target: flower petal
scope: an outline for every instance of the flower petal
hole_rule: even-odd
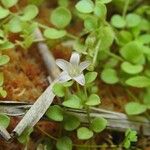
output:
[[[83,86],[85,83],[85,79],[83,74],[78,75],[80,76],[74,77],[72,78],[81,85]]]
[[[74,65],[78,65],[80,61],[80,57],[79,53],[75,52],[73,52],[70,59],[70,63]]]
[[[83,61],[85,62],[81,62],[79,66],[80,68],[80,73],[90,65],[90,62],[88,61]]]
[[[67,69],[69,64],[70,63],[65,60],[61,59],[57,59],[56,62],[57,66],[59,66],[62,70],[67,72],[68,70]]]
[[[70,80],[71,78],[68,74],[67,72],[63,71],[59,76],[58,78],[59,82],[66,82]]]

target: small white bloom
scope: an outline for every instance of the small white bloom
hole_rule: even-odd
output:
[[[65,82],[71,79],[75,80],[77,82],[81,85],[84,85],[85,83],[85,79],[83,74],[83,70],[87,68],[90,64],[88,61],[85,61],[80,63],[80,55],[78,53],[74,52],[75,53],[72,53],[70,60],[70,62],[68,62],[65,60],[61,59],[57,59],[56,62],[56,64],[64,71],[60,74],[59,79],[60,82]]]

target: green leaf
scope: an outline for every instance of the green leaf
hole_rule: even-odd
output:
[[[102,118],[95,118],[92,120],[90,128],[95,132],[98,133],[102,131],[106,128],[107,124],[107,120],[101,117]]]
[[[17,5],[18,0],[1,0],[1,2],[4,6],[8,8],[14,6],[16,3]]]
[[[3,126],[1,127],[7,128],[8,127],[10,122],[10,118],[7,116],[3,114],[0,114],[0,126]]]
[[[115,38],[114,33],[111,27],[109,26],[105,26],[107,27],[101,27],[99,31],[99,35],[98,35],[101,41],[100,47],[101,51],[103,49],[108,49],[112,44],[114,40],[114,36]]]
[[[63,111],[61,107],[57,105],[53,105],[55,106],[50,106],[46,113],[46,116],[50,119],[51,119],[55,121],[62,121],[63,119]]]
[[[3,73],[0,73],[0,86],[2,86],[4,82],[4,77]]]
[[[8,9],[4,9],[4,8],[0,6],[0,19],[2,19],[6,18],[9,14],[9,10]]]
[[[58,39],[63,37],[68,33],[64,30],[58,30],[53,28],[49,28],[44,31],[44,36],[49,39]]]
[[[89,139],[93,136],[93,132],[89,129],[85,127],[82,127],[78,129],[77,132],[77,137],[81,140],[85,140]]]
[[[72,86],[74,82],[72,81],[67,81],[69,82],[64,82],[63,85],[64,87],[68,87]]]
[[[7,92],[2,88],[4,87],[0,87],[0,94],[4,99],[7,95]]]
[[[107,13],[107,9],[105,5],[100,2],[97,2],[94,8],[94,14],[99,17],[101,18],[105,18],[105,17]]]
[[[1,46],[0,44],[0,49],[3,50],[5,50],[10,49],[14,47],[14,44],[8,41],[4,42]]]
[[[97,76],[97,72],[89,72],[85,74],[85,80],[86,84],[92,83],[96,78]]]
[[[149,87],[150,85],[150,78],[149,78],[145,76],[141,76],[140,75],[132,77],[127,80],[126,81],[125,83],[130,86],[140,88]]]
[[[87,31],[91,31],[96,29],[98,24],[97,20],[98,19],[93,16],[87,16],[84,21],[84,26]]]
[[[131,102],[125,105],[125,110],[128,115],[136,115],[141,114],[145,112],[147,108],[145,105],[135,102]]]
[[[128,61],[132,63],[139,64],[143,64],[145,61],[144,55],[142,49],[141,45],[135,41],[134,41],[132,42],[131,42],[127,44],[123,47],[121,49],[120,53],[122,57],[123,57]]]
[[[14,33],[18,33],[18,32],[22,31],[22,28],[20,19],[16,17],[14,17],[14,18],[10,20],[8,26],[9,26],[9,30]]]
[[[111,19],[111,23],[114,27],[119,28],[124,28],[126,24],[126,22],[122,16],[118,15],[113,15]]]
[[[4,65],[8,63],[10,59],[9,56],[5,55],[1,55],[0,58],[0,66]]]
[[[110,84],[114,84],[118,82],[119,80],[118,76],[117,78],[117,74],[116,70],[109,68],[107,68],[103,70],[101,74],[101,79],[106,83]]]
[[[113,0],[97,0],[95,1],[100,2],[106,4],[111,2]]]
[[[122,46],[123,46],[133,40],[131,39],[133,38],[131,32],[130,32],[123,30],[119,32],[117,39],[117,43]]]
[[[91,94],[86,103],[85,104],[90,106],[94,106],[100,104],[100,97],[99,96],[95,94]]]
[[[30,136],[30,135],[33,131],[33,128],[29,128],[25,129],[23,133],[17,138],[19,142],[23,144],[27,144],[29,140]]]
[[[58,0],[58,2],[59,6],[66,7],[68,7],[69,3],[69,0]]]
[[[136,26],[140,24],[141,20],[141,17],[139,15],[135,14],[128,14],[126,17],[126,21],[127,27],[131,28]]]
[[[70,138],[65,136],[66,137],[62,137],[58,139],[56,144],[57,150],[72,150],[72,142]]]
[[[139,37],[138,36],[136,40],[142,43],[143,44],[150,44],[150,34],[146,34],[148,33],[141,35]]]
[[[125,133],[125,139],[123,143],[123,146],[127,149],[129,149],[131,145],[131,142],[136,142],[137,140],[137,132],[135,131],[130,130],[132,129],[127,129]]]
[[[136,64],[138,65],[134,65],[130,63],[125,61],[125,63],[124,61],[121,65],[121,69],[125,72],[131,74],[135,74],[139,73],[143,70],[143,66],[141,65]]]
[[[72,108],[79,109],[83,108],[82,101],[78,96],[74,95],[73,94],[70,98],[62,103],[64,106]]]
[[[68,24],[69,26],[69,24],[71,20],[71,16],[72,18],[71,13],[67,8],[63,7],[59,7],[55,9],[52,13],[50,19],[51,23],[57,27],[58,28],[65,28]]]
[[[30,21],[35,18],[38,14],[38,12],[39,12],[37,7],[34,5],[29,5],[23,10],[23,14],[24,15],[20,16],[21,20],[26,21]]]
[[[76,129],[80,124],[80,122],[78,118],[77,117],[70,114],[65,114],[64,117],[63,123],[64,129],[68,131],[72,131]]]
[[[90,0],[80,0],[75,6],[78,11],[82,13],[89,13],[93,12],[94,8],[94,3]]]
[[[65,90],[63,86],[63,84],[59,83],[55,83],[52,90],[53,90],[54,94],[58,96],[59,97],[64,97],[65,93],[65,91],[63,90]]]

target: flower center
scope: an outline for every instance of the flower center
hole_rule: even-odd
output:
[[[79,66],[75,65],[73,65],[71,64],[68,71],[70,76],[73,77],[79,76],[80,74],[80,70]]]

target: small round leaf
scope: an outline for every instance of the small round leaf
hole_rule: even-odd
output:
[[[93,12],[94,8],[94,3],[90,0],[80,0],[75,6],[78,11],[82,13],[89,13]]]
[[[9,56],[5,55],[1,55],[0,58],[0,66],[4,65],[8,63],[10,59]]]
[[[1,0],[1,2],[4,6],[8,8],[14,6],[16,3],[17,5],[18,0]]]
[[[65,136],[66,137],[62,137],[58,139],[56,144],[57,150],[72,150],[72,142],[70,138]]]
[[[117,15],[113,15],[113,17],[111,19],[111,23],[114,27],[119,28],[121,28],[125,27],[126,23],[126,21],[121,17],[123,16]]]
[[[9,10],[7,9],[5,9],[0,6],[0,19],[3,19],[9,15]]]
[[[90,126],[93,131],[97,133],[101,132],[102,131],[106,128],[107,122],[107,120],[103,118],[94,118],[91,123],[91,126]]]
[[[126,81],[125,83],[130,86],[139,88],[150,87],[150,78],[149,78],[145,76],[134,76],[136,77],[132,77],[127,80]]]
[[[107,68],[103,70],[101,74],[101,79],[106,83],[110,84],[114,84],[118,82],[119,80],[118,76],[117,78],[117,74],[116,70],[109,68]]]
[[[50,19],[51,23],[57,27],[58,28],[64,28],[70,23],[71,19],[71,13],[67,8],[61,7],[59,7],[55,9],[52,13]]]
[[[46,113],[46,116],[50,119],[54,120],[55,121],[62,121],[63,119],[63,111],[61,107],[56,105],[52,106],[50,106]]]
[[[58,30],[53,28],[49,28],[44,31],[44,36],[49,39],[58,39],[64,37],[66,35],[66,31],[64,30]]]
[[[93,132],[89,129],[85,127],[82,127],[78,129],[77,132],[77,137],[81,140],[85,140],[89,139],[93,136]]]
[[[23,15],[19,17],[24,21],[29,21],[33,19],[37,16],[39,11],[38,12],[38,8],[34,5],[28,5],[23,11]]]
[[[1,127],[7,128],[8,127],[10,122],[10,118],[7,116],[3,114],[0,114],[0,126],[3,126]]]
[[[121,65],[121,69],[125,72],[131,74],[135,74],[139,73],[143,70],[143,66],[141,65],[136,64],[138,65],[134,65],[128,62],[123,62]]]
[[[93,106],[100,104],[100,97],[99,96],[95,94],[91,94],[86,103],[86,105]]]
[[[135,102],[131,102],[125,105],[125,110],[128,115],[137,115],[145,112],[147,108],[145,105]]]

